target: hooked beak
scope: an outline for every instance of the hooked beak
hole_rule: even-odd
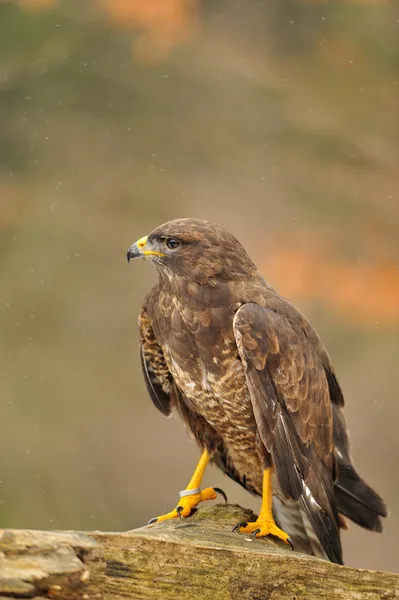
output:
[[[130,246],[130,247],[127,252],[127,260],[129,263],[131,259],[138,258],[143,258],[145,255],[143,251],[145,247],[147,240],[147,236],[145,236]]]
[[[144,236],[146,237],[141,238],[136,242],[129,247],[127,254],[127,259],[129,263],[131,259],[140,258],[144,258],[148,256],[161,256],[159,257],[166,256],[162,253],[150,249],[146,249],[147,244],[148,236]]]

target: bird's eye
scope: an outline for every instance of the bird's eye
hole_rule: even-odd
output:
[[[165,240],[165,243],[168,249],[173,250],[175,250],[181,246],[181,241],[175,238],[169,238]]]

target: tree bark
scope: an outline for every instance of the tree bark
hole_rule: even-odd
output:
[[[389,600],[399,598],[399,575],[340,566],[291,551],[285,544],[267,538],[250,541],[247,535],[231,532],[231,528],[239,521],[254,519],[252,512],[235,505],[218,505],[201,509],[189,519],[175,520],[123,533],[46,532],[25,530],[0,530],[0,600],[13,600],[26,598],[64,600],[124,600],[128,598],[144,600],[162,599],[241,600],[323,600]]]

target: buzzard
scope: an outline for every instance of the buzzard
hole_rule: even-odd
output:
[[[249,491],[263,497],[260,512],[256,522],[240,523],[234,528],[257,537],[272,535],[302,550],[342,565],[340,528],[345,526],[345,516],[369,530],[382,531],[381,517],[388,516],[384,502],[359,476],[351,460],[346,423],[343,411],[344,399],[327,351],[309,322],[289,301],[278,294],[264,278],[237,239],[217,225],[199,219],[176,219],[160,226],[128,248],[127,258],[148,258],[158,270],[158,281],[146,296],[139,318],[142,368],[150,397],[157,408],[167,417],[176,409],[199,444],[202,454],[188,487],[181,492],[177,507],[167,514],[154,518],[150,522],[189,516],[200,501],[216,498],[217,488],[200,489],[203,473],[209,461]]]

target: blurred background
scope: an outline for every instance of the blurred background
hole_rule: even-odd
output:
[[[0,527],[123,530],[134,528],[173,508],[200,454],[177,418],[166,420],[150,403],[139,368],[137,318],[144,294],[155,280],[155,271],[146,263],[126,265],[127,246],[163,222],[176,217],[193,216],[215,221],[232,231],[255,259],[267,280],[305,312],[326,343],[344,389],[355,462],[361,474],[384,496],[392,513],[381,536],[353,526],[342,534],[346,564],[399,572],[397,549],[399,494],[398,460],[399,256],[399,4],[387,0],[351,1],[283,0],[235,2],[228,0],[35,0],[1,1],[0,11]],[[259,502],[215,469],[209,469],[204,484],[221,486],[232,501],[258,510]]]

